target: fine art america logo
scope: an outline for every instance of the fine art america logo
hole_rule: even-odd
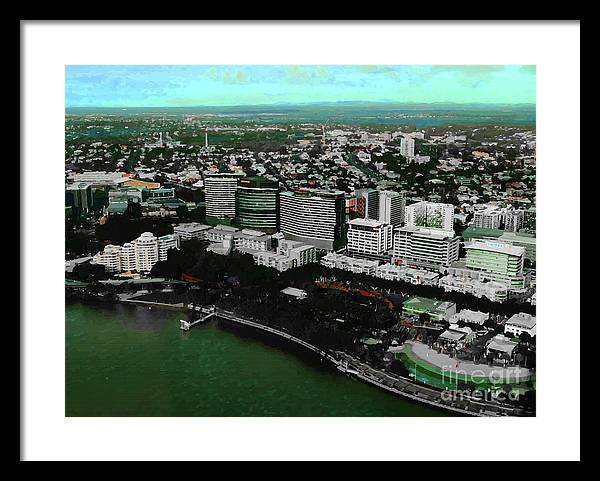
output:
[[[441,396],[442,400],[447,401],[467,400],[478,401],[518,401],[520,397],[519,392],[512,389],[511,385],[517,385],[529,378],[523,375],[523,371],[519,366],[512,370],[511,369],[510,374],[493,370],[487,373],[482,370],[476,370],[469,372],[458,369],[451,369],[446,366],[442,368],[442,380],[444,384],[448,383],[456,385],[458,389],[442,391]],[[494,391],[483,388],[483,384],[503,387]],[[469,378],[469,385],[464,381]]]

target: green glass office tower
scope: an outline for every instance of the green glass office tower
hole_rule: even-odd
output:
[[[260,177],[248,177],[239,180],[236,195],[236,224],[243,228],[248,228],[262,231],[268,233],[273,233],[277,232],[279,227],[278,209],[279,195],[278,197],[279,186],[277,182]]]

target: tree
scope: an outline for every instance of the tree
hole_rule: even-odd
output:
[[[96,264],[92,264],[88,262],[76,265],[73,269],[72,277],[77,280],[84,282],[89,282],[108,279],[109,276],[106,271],[104,266]]]

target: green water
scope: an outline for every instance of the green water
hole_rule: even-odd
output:
[[[66,416],[440,416],[444,413],[403,399],[348,377],[325,365],[296,346],[249,331],[216,323],[199,326],[186,333],[180,331],[178,321],[184,313],[119,305],[107,307],[68,303],[66,307]]]

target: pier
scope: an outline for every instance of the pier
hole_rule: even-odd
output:
[[[201,313],[201,317],[191,322],[184,320],[180,320],[180,329],[184,331],[189,331],[190,328],[198,324],[203,323],[207,321],[211,318],[215,316],[217,310],[215,306],[201,307],[203,306],[195,306],[191,305],[188,305],[188,309]]]

